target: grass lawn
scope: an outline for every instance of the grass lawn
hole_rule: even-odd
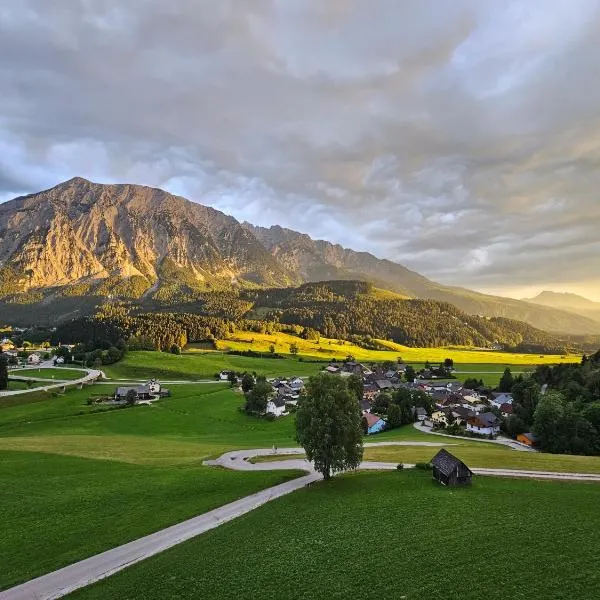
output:
[[[21,376],[26,377],[43,379],[72,380],[79,379],[85,376],[86,372],[85,370],[66,368],[27,368],[23,369],[15,369],[9,371],[9,375],[16,377]]]
[[[114,598],[147,600],[213,598],[242,600],[259,598],[267,600],[336,598],[442,600],[526,598],[589,599],[600,596],[600,573],[597,568],[600,525],[600,485],[589,484],[476,477],[472,488],[447,488],[434,484],[428,471],[382,473],[364,473],[334,478],[331,482],[314,485],[273,502],[205,534],[140,563],[69,597],[80,600]]]
[[[282,332],[267,334],[239,331],[229,339],[217,341],[218,348],[224,350],[251,350],[268,353],[270,345],[274,345],[277,352],[283,354],[289,354],[290,344],[295,343],[299,350],[299,355],[327,360],[331,358],[342,359],[351,353],[357,360],[369,362],[396,361],[400,356],[406,363],[439,363],[450,357],[457,363],[466,365],[479,364],[491,364],[502,369],[506,364],[528,366],[534,366],[540,364],[554,364],[562,362],[579,362],[581,357],[577,355],[570,356],[526,354],[481,350],[460,347],[438,348],[413,348],[383,340],[376,340],[388,350],[371,350],[359,347],[350,342],[321,337],[319,343],[307,340]]]
[[[115,456],[108,460],[88,459],[51,454],[0,450],[0,509],[2,513],[2,535],[0,539],[0,590],[199,514],[289,478],[291,474],[272,472],[240,473],[200,466],[199,459],[176,465],[176,454],[159,466],[120,461]]]
[[[248,371],[267,376],[302,376],[315,374],[323,368],[323,364],[303,362],[293,358],[276,359],[264,358],[257,358],[229,355],[219,352],[195,351],[178,355],[156,352],[135,351],[127,353],[124,359],[117,363],[102,368],[109,379],[136,379],[140,380],[155,377],[165,380],[192,380],[211,379],[222,370]]]
[[[15,391],[28,389],[30,387],[27,383],[23,381],[9,380],[8,382],[7,391]]]

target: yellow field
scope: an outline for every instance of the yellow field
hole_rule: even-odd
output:
[[[319,342],[308,341],[286,333],[263,334],[244,331],[233,334],[231,338],[217,341],[217,349],[222,350],[251,350],[268,353],[271,345],[275,346],[276,353],[289,354],[291,344],[295,343],[299,350],[298,355],[326,360],[331,358],[342,359],[350,354],[360,361],[376,362],[385,361],[396,361],[400,356],[405,362],[416,363],[430,362],[438,363],[447,358],[453,359],[455,363],[465,364],[493,364],[528,365],[551,364],[563,362],[579,362],[581,357],[577,355],[564,356],[552,355],[522,354],[454,347],[432,348],[412,348],[382,340],[377,340],[390,349],[386,351],[368,350],[348,342],[321,337]]]

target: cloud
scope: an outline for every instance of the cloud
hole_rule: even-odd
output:
[[[449,10],[446,0],[416,2],[327,0],[258,0],[250,2],[195,0],[122,2],[75,0],[27,0],[0,8],[0,200],[45,188],[75,175],[106,182],[123,181],[160,186],[261,225],[279,224],[395,260],[442,282],[497,291],[570,286],[599,299],[598,260],[600,157],[600,2],[593,0],[510,0],[457,0]]]

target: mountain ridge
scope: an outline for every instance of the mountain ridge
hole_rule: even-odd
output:
[[[566,292],[556,292],[545,290],[533,298],[529,299],[524,299],[524,301],[548,307],[567,311],[600,322],[600,302],[596,302],[577,294]]]
[[[164,305],[175,302],[193,302],[199,291],[239,288],[295,286],[305,282],[338,279],[368,280],[378,286],[410,297],[431,299],[451,303],[468,313],[521,320],[546,331],[578,333],[600,333],[600,324],[581,315],[536,304],[482,294],[464,288],[441,285],[393,261],[378,258],[367,252],[359,252],[278,226],[266,228],[243,223],[215,209],[156,188],[129,184],[98,184],[77,176],[47,190],[19,197],[0,204],[0,296],[5,302],[53,302],[56,298],[93,296],[156,300]]]

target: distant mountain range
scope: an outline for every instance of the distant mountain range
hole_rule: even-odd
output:
[[[560,293],[549,291],[544,291],[535,297],[530,299],[524,299],[528,302],[571,312],[594,320],[600,322],[600,302],[595,302],[577,294],[569,293]]]
[[[163,306],[193,302],[201,291],[295,286],[305,282],[339,279],[371,280],[376,286],[413,298],[424,298],[452,303],[467,313],[521,320],[546,331],[576,334],[600,334],[600,323],[589,316],[558,307],[488,295],[462,288],[441,285],[399,264],[324,241],[315,241],[306,235],[276,226],[267,229],[240,222],[216,210],[154,188],[135,185],[101,185],[78,177],[45,191],[13,199],[0,205],[0,311],[33,311],[33,305],[47,311],[53,306],[61,307],[57,316],[75,316],[99,298],[128,298],[144,304],[153,303]]]

